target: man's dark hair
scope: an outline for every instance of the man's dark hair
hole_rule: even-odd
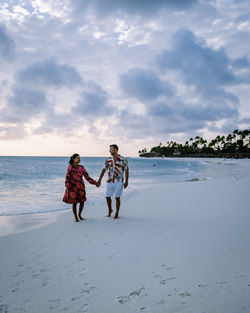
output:
[[[76,153],[74,154],[70,157],[69,164],[73,165],[72,164],[74,163],[74,159],[78,156],[80,155]]]
[[[119,149],[117,145],[116,144],[113,144],[109,146],[112,147],[116,149],[118,152]]]

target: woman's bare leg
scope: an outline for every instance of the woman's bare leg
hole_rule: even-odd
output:
[[[79,215],[78,216],[80,220],[81,220],[85,219],[81,216],[84,206],[84,202],[82,202],[81,204],[80,202],[79,211]]]
[[[77,215],[77,207],[76,209],[77,204],[76,203],[72,205],[72,210],[75,218],[75,222],[79,222]]]

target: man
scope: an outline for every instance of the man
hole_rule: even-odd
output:
[[[112,208],[112,201],[111,197],[115,194],[116,202],[116,212],[114,218],[115,219],[119,218],[120,202],[120,197],[122,196],[123,188],[127,188],[128,185],[129,171],[127,159],[118,154],[118,147],[116,144],[112,144],[109,149],[111,156],[106,159],[105,163],[105,167],[103,168],[96,186],[100,186],[102,179],[107,169],[108,171],[108,177],[106,189],[106,199],[108,207],[108,217],[110,217],[113,211]],[[125,183],[124,180],[124,172],[125,174]]]

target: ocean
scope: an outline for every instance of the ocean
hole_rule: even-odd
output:
[[[65,189],[65,176],[68,165],[69,157],[25,157],[5,156],[0,158],[0,216],[41,213],[54,211],[71,209],[71,205],[66,204],[62,202]],[[189,182],[210,179],[216,176],[233,174],[232,165],[237,166],[241,165],[245,166],[249,166],[249,159],[242,163],[237,160],[176,158],[154,158],[152,159],[128,157],[130,173],[129,184],[123,195],[123,201],[125,201],[133,196],[142,189],[149,188],[152,184],[156,184],[176,182]],[[88,206],[92,204],[104,204],[105,198],[105,189],[106,175],[102,181],[102,185],[98,188],[85,181],[87,196]],[[105,157],[81,157],[81,164],[84,165],[91,178],[98,179],[105,162]],[[223,165],[231,165],[230,167]]]

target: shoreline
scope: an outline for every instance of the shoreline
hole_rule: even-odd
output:
[[[247,175],[246,169],[249,173],[250,176],[250,170],[248,170],[248,160],[241,160],[231,159],[232,163],[227,163],[231,160],[225,159],[223,163],[221,163],[221,159],[214,158],[216,159],[204,159],[201,161],[212,162],[216,167],[218,164],[218,170],[214,172],[214,169],[206,170],[200,176],[200,172],[196,173],[199,175],[192,175],[192,177],[186,177],[185,179],[172,181],[168,178],[170,180],[147,185],[143,188],[139,188],[131,192],[128,196],[124,193],[122,201],[124,203],[130,202],[139,195],[138,193],[150,191],[151,186],[156,185],[160,187],[164,185],[168,186],[172,184],[186,184],[195,182],[214,181],[224,179],[239,179],[239,178]],[[72,209],[70,205],[66,208],[43,212],[22,213],[6,215],[0,215],[0,237],[17,233],[31,229],[39,228],[56,221],[60,214],[69,212],[72,213]],[[102,189],[103,195],[102,201],[100,199],[96,202],[92,201],[91,198],[86,202],[85,207],[88,211],[88,208],[99,206],[106,208],[104,189]],[[220,165],[228,165],[233,166],[229,173],[227,168]],[[242,167],[240,172],[238,166],[240,165]],[[193,161],[193,158],[189,159]]]

